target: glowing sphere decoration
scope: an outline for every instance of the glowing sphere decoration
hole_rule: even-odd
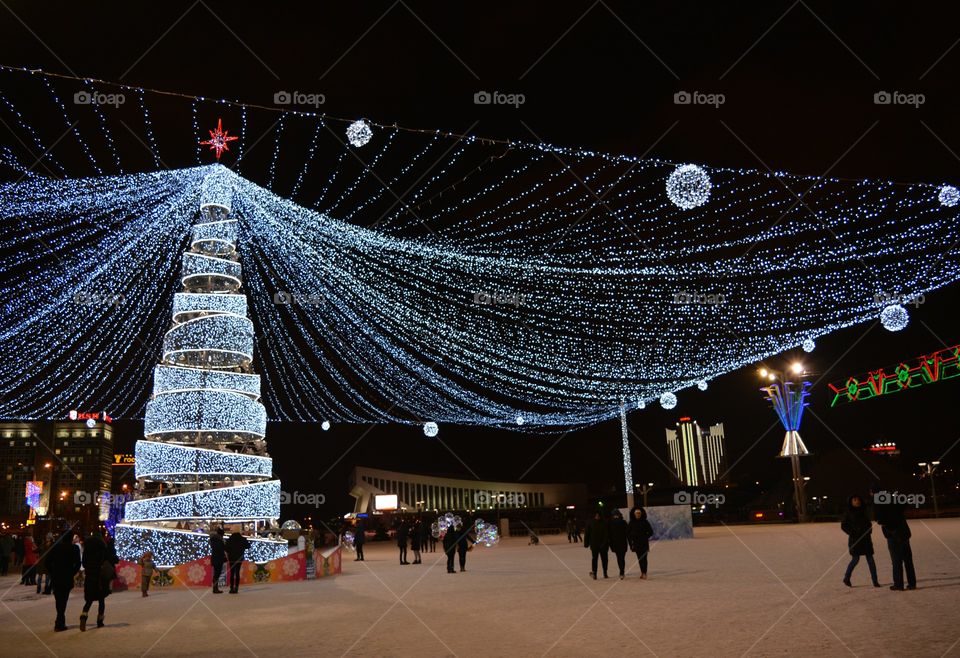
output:
[[[637,410],[641,410],[645,409],[646,406],[646,402],[642,400],[638,400],[637,405]]]
[[[423,430],[424,434],[428,437],[433,437],[437,436],[439,429],[437,423],[430,421],[423,424]]]
[[[358,120],[349,125],[346,132],[347,137],[350,144],[355,147],[361,147],[368,143],[372,137],[373,133],[369,125],[363,120]]]
[[[813,339],[808,338],[803,341],[802,345],[802,349],[806,352],[811,352],[815,349],[816,345]]]
[[[706,203],[709,197],[712,186],[709,176],[705,170],[695,164],[685,164],[677,167],[669,176],[666,182],[666,189],[668,197],[677,207],[687,210],[700,206]]]
[[[901,305],[889,305],[882,310],[880,316],[880,320],[884,328],[892,332],[900,331],[908,325],[909,321],[909,312]]]
[[[660,396],[660,406],[666,409],[672,409],[677,406],[677,396],[672,393],[667,392]]]
[[[331,427],[331,425],[330,421],[326,420],[324,420],[321,424],[321,429],[324,431],[329,431]]]
[[[485,522],[483,519],[478,518],[475,522],[474,527],[476,542],[477,545],[481,545],[486,547],[490,547],[499,543],[500,537],[496,525]]]
[[[697,388],[702,391],[706,391],[708,388],[708,382],[705,380],[701,380],[697,382]]]
[[[960,203],[960,192],[956,187],[949,185],[945,185],[939,189],[938,200],[942,206],[949,207],[953,207]]]
[[[352,551],[355,550],[354,542],[356,537],[352,531],[345,531],[343,534],[341,544],[342,546],[347,548]]]
[[[518,415],[515,420],[516,424],[519,426],[524,425],[526,421],[522,415]]]

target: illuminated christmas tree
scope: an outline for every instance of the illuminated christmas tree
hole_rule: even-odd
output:
[[[181,279],[183,291],[175,295],[171,327],[164,336],[161,360],[155,369],[153,393],[145,412],[145,440],[136,442],[137,498],[126,505],[124,521],[116,526],[116,546],[121,559],[135,560],[150,549],[158,566],[170,566],[209,556],[208,532],[221,524],[240,526],[247,536],[280,516],[280,481],[272,478],[272,462],[265,449],[266,412],[260,401],[260,377],[252,369],[254,334],[252,322],[247,316],[247,297],[239,291],[242,285],[241,266],[237,257],[237,220],[230,217],[233,192],[233,174],[217,165],[202,183],[199,221],[193,225],[189,250],[183,254]],[[252,537],[247,559],[264,562],[287,554],[287,542]]]

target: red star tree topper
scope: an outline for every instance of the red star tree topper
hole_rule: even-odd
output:
[[[228,131],[222,130],[222,119],[218,119],[218,124],[216,130],[209,130],[210,139],[199,143],[202,145],[209,145],[210,149],[216,151],[216,159],[219,160],[223,151],[229,151],[228,142],[237,140],[238,136],[228,136]]]

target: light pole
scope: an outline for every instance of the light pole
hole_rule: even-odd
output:
[[[935,518],[939,517],[938,505],[935,487],[935,481],[934,474],[940,463],[939,461],[933,461],[929,463],[923,462],[917,464],[923,469],[925,469],[925,473],[929,478],[931,484],[931,488],[933,501]]]
[[[646,508],[648,505],[648,493],[654,486],[654,482],[650,482],[645,485],[636,484],[635,486],[640,492],[643,497],[643,506]]]
[[[761,367],[759,374],[770,383],[760,390],[766,394],[786,431],[780,455],[791,459],[792,474],[795,501],[799,522],[807,521],[806,499],[804,490],[805,480],[810,479],[802,476],[799,457],[810,454],[798,433],[810,386],[809,382],[802,382],[798,385],[791,381],[781,372]],[[790,368],[791,373],[800,378],[806,374],[802,364],[796,361]]]

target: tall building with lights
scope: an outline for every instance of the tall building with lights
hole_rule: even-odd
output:
[[[726,470],[726,453],[724,428],[722,423],[714,424],[706,430],[701,428],[697,422],[689,417],[681,417],[676,425],[676,429],[666,429],[666,437],[668,448],[677,478],[686,486],[700,486],[716,484]]]

